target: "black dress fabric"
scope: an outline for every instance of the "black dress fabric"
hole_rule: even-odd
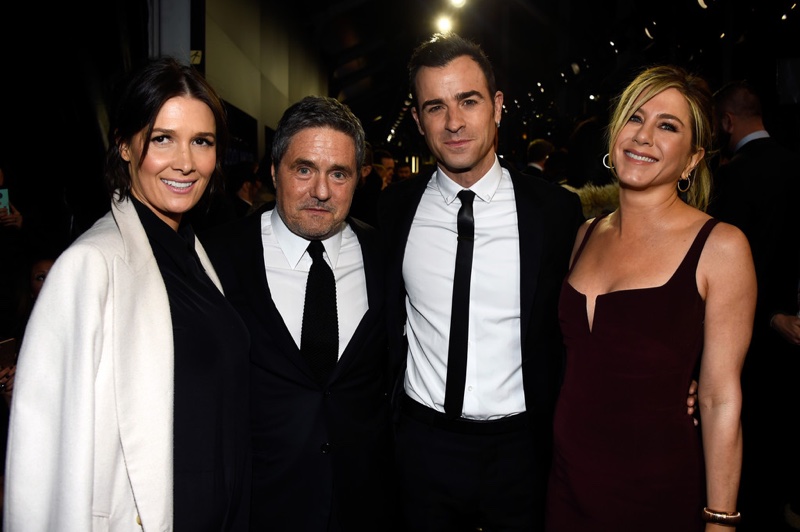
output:
[[[247,531],[249,509],[250,464],[248,380],[250,336],[238,314],[204,271],[195,251],[195,235],[189,224],[181,226],[176,233],[145,206],[133,200],[148,237],[166,286],[173,326],[175,360],[174,423],[174,524],[176,530],[207,531]]]
[[[660,287],[614,291],[597,297],[593,325],[590,331],[586,309],[586,297],[564,280],[560,297],[559,316],[567,352],[566,374],[555,412],[554,435],[554,458],[549,482],[547,530],[551,532],[590,530],[594,532],[675,531],[690,532],[704,530],[701,514],[705,501],[705,477],[700,431],[686,411],[686,394],[702,353],[705,304],[696,288],[696,267],[706,239],[717,220],[711,218],[701,229],[682,262],[669,281]],[[577,263],[599,217],[587,232],[574,261]]]

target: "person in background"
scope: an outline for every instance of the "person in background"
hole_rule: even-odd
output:
[[[17,281],[21,276],[26,274],[27,259],[29,254],[29,237],[26,230],[23,226],[23,216],[13,203],[15,189],[11,187],[3,166],[5,162],[0,158],[0,189],[4,189],[5,200],[9,203],[8,209],[0,207],[0,248],[2,252],[2,260],[0,260],[0,340],[13,338],[15,334],[14,328],[16,308],[15,308],[17,285]]]
[[[379,236],[375,228],[348,216],[365,154],[365,135],[360,122],[347,107],[333,98],[308,96],[287,109],[279,122],[272,145],[272,172],[277,200],[254,214],[202,236],[227,294],[248,325],[252,340],[250,359],[253,471],[251,530],[283,532],[392,532],[396,522],[391,471],[391,419],[388,395],[388,358],[385,323],[384,269]],[[315,340],[331,347],[322,363],[308,352],[309,332],[324,330],[319,319],[308,324],[308,312],[329,304],[335,308],[334,334]],[[324,260],[322,268],[333,277],[332,295],[310,302],[312,265]],[[316,246],[320,255],[312,259]]]
[[[743,413],[743,425],[748,435],[744,451],[741,497],[741,508],[749,517],[741,526],[741,531],[777,530],[782,524],[788,493],[800,486],[798,461],[800,445],[793,422],[799,415],[800,396],[798,384],[800,373],[800,318],[798,314],[797,288],[800,257],[800,233],[797,228],[797,203],[800,196],[800,176],[798,155],[781,145],[765,128],[761,99],[749,82],[739,80],[727,83],[715,93],[718,145],[725,161],[715,172],[715,194],[709,207],[709,213],[721,220],[736,226],[745,233],[752,249],[757,279],[758,293],[752,340],[742,375],[743,390],[747,399]],[[800,498],[795,505],[800,513]]]
[[[387,149],[375,149],[373,155],[374,163],[380,174],[383,180],[383,188],[385,188],[394,181],[395,161],[393,156]]]
[[[233,204],[233,210],[236,217],[244,216],[253,211],[259,200],[262,184],[261,179],[257,171],[257,164],[247,161],[242,161],[229,167],[226,171],[226,175]]]
[[[11,413],[6,466],[4,528],[5,532],[57,530],[92,531],[152,530],[247,531],[250,471],[247,382],[249,337],[244,323],[222,293],[216,272],[183,216],[221,179],[220,167],[227,133],[225,111],[219,96],[195,69],[166,56],[147,63],[129,78],[112,112],[106,163],[106,178],[112,209],[57,257],[32,311],[19,357]]]
[[[527,163],[522,172],[526,174],[544,178],[548,176],[545,170],[545,166],[550,155],[555,151],[555,147],[553,143],[543,138],[538,138],[532,140],[528,145],[526,151],[526,159]]]
[[[435,170],[398,183],[382,191],[378,222],[387,246],[389,335],[393,365],[399,374],[394,396],[398,410],[395,447],[405,531],[441,532],[483,529],[527,532],[541,529],[550,451],[551,415],[563,353],[556,306],[559,284],[566,272],[571,245],[582,218],[577,195],[502,165],[495,151],[496,131],[502,116],[503,93],[497,90],[490,60],[478,45],[453,33],[436,35],[413,52],[408,65],[413,117],[438,165]],[[458,212],[462,203],[456,195],[466,188],[474,193],[474,252],[469,307],[465,386],[450,387],[463,398],[463,406],[445,411],[446,384],[451,380],[449,346],[454,278],[450,265],[456,264]]]
[[[356,218],[373,226],[377,226],[377,218],[378,198],[381,193],[383,186],[383,179],[374,165],[374,159],[372,145],[367,141],[365,144],[364,161],[361,166],[360,173],[360,178],[355,190],[350,209],[350,216]]]
[[[616,100],[608,135],[608,162],[620,183],[620,208],[586,222],[577,233],[569,273],[562,286],[559,304],[560,323],[567,350],[565,375],[555,411],[553,465],[548,489],[547,532],[590,530],[601,532],[728,530],[742,519],[736,508],[742,460],[741,394],[740,375],[750,339],[756,296],[754,267],[747,239],[737,227],[719,222],[705,213],[711,183],[707,159],[712,147],[713,101],[706,81],[677,67],[665,65],[642,70]],[[684,393],[699,366],[700,431],[684,413]]]
[[[396,181],[400,181],[411,178],[412,174],[411,165],[407,162],[402,161],[397,163],[395,169],[396,177]]]

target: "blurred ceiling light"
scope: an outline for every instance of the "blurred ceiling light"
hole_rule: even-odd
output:
[[[448,16],[443,15],[438,18],[436,22],[437,29],[442,33],[446,33],[451,31],[453,26],[452,21]]]
[[[645,28],[645,32],[646,36],[652,40],[654,40],[654,39],[650,32],[648,28]]]
[[[460,8],[464,6],[466,2],[466,0],[450,0],[451,5],[456,8]]]
[[[699,6],[703,9],[707,9],[707,6],[704,0],[698,0],[698,2]]]

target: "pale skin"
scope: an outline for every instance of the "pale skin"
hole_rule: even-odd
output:
[[[412,115],[439,167],[447,176],[465,188],[469,188],[487,173],[495,161],[495,139],[501,118],[503,95],[500,91],[490,94],[486,78],[477,63],[468,56],[459,56],[443,67],[422,67],[416,76],[417,107],[412,107]]]
[[[130,145],[121,142],[120,151],[123,159],[129,162],[129,171],[132,179],[131,194],[144,204],[172,229],[177,231],[183,215],[199,202],[216,167],[216,123],[211,109],[201,100],[179,95],[166,101],[157,115],[151,137],[146,139],[146,129],[135,135]],[[148,152],[142,161],[143,142],[149,142]]]
[[[282,158],[278,167],[272,166],[273,181],[276,191],[276,207],[282,220],[293,233],[308,240],[324,240],[338,232],[345,222],[360,175],[356,157],[355,141],[347,134],[328,127],[315,127],[302,130],[292,137],[288,150]]]
[[[612,149],[612,155],[620,183],[620,208],[598,224],[569,279],[571,285],[586,296],[589,324],[593,323],[597,295],[622,290],[655,287],[665,284],[678,267],[698,232],[709,216],[683,202],[676,190],[678,179],[689,174],[705,154],[692,146],[691,122],[688,102],[677,89],[671,87],[643,104],[621,131]],[[720,223],[712,230],[700,258],[696,276],[698,292],[705,301],[704,347],[699,378],[699,399],[706,466],[707,506],[713,510],[735,512],[741,470],[742,448],[740,375],[751,337],[756,297],[755,274],[748,242],[743,233],[732,225]],[[578,232],[573,257],[588,227],[588,222]],[[707,523],[707,532],[732,528]]]

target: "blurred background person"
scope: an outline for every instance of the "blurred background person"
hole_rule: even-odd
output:
[[[396,176],[395,181],[400,181],[411,178],[413,176],[411,166],[408,162],[402,161],[396,164],[395,169]]]
[[[546,139],[540,138],[536,138],[529,143],[526,150],[526,164],[523,173],[539,177],[546,177],[545,166],[549,157],[555,150],[555,145]]]
[[[257,173],[258,165],[252,162],[243,161],[230,166],[226,171],[228,190],[232,200],[234,213],[237,218],[251,213],[258,204],[262,186],[261,175]]]
[[[361,167],[359,180],[355,190],[350,209],[350,216],[354,217],[375,227],[377,223],[378,198],[383,188],[383,178],[375,165],[372,145],[367,141],[365,144],[364,157],[364,161]]]
[[[738,80],[723,85],[715,94],[718,143],[722,162],[715,172],[715,193],[708,210],[712,215],[741,229],[747,237],[752,250],[758,282],[758,298],[753,326],[753,336],[742,374],[742,384],[746,398],[743,414],[743,424],[747,434],[744,456],[741,496],[742,510],[749,517],[739,528],[743,531],[777,530],[782,523],[789,492],[800,488],[800,440],[792,423],[800,413],[800,322],[798,315],[797,287],[800,268],[800,232],[797,225],[798,201],[800,197],[800,168],[798,154],[790,151],[769,134],[765,126],[760,96],[747,81]]]
[[[373,156],[374,163],[383,180],[383,184],[382,188],[384,188],[393,182],[394,178],[395,162],[393,155],[388,150],[381,148],[377,149],[374,149]]]

